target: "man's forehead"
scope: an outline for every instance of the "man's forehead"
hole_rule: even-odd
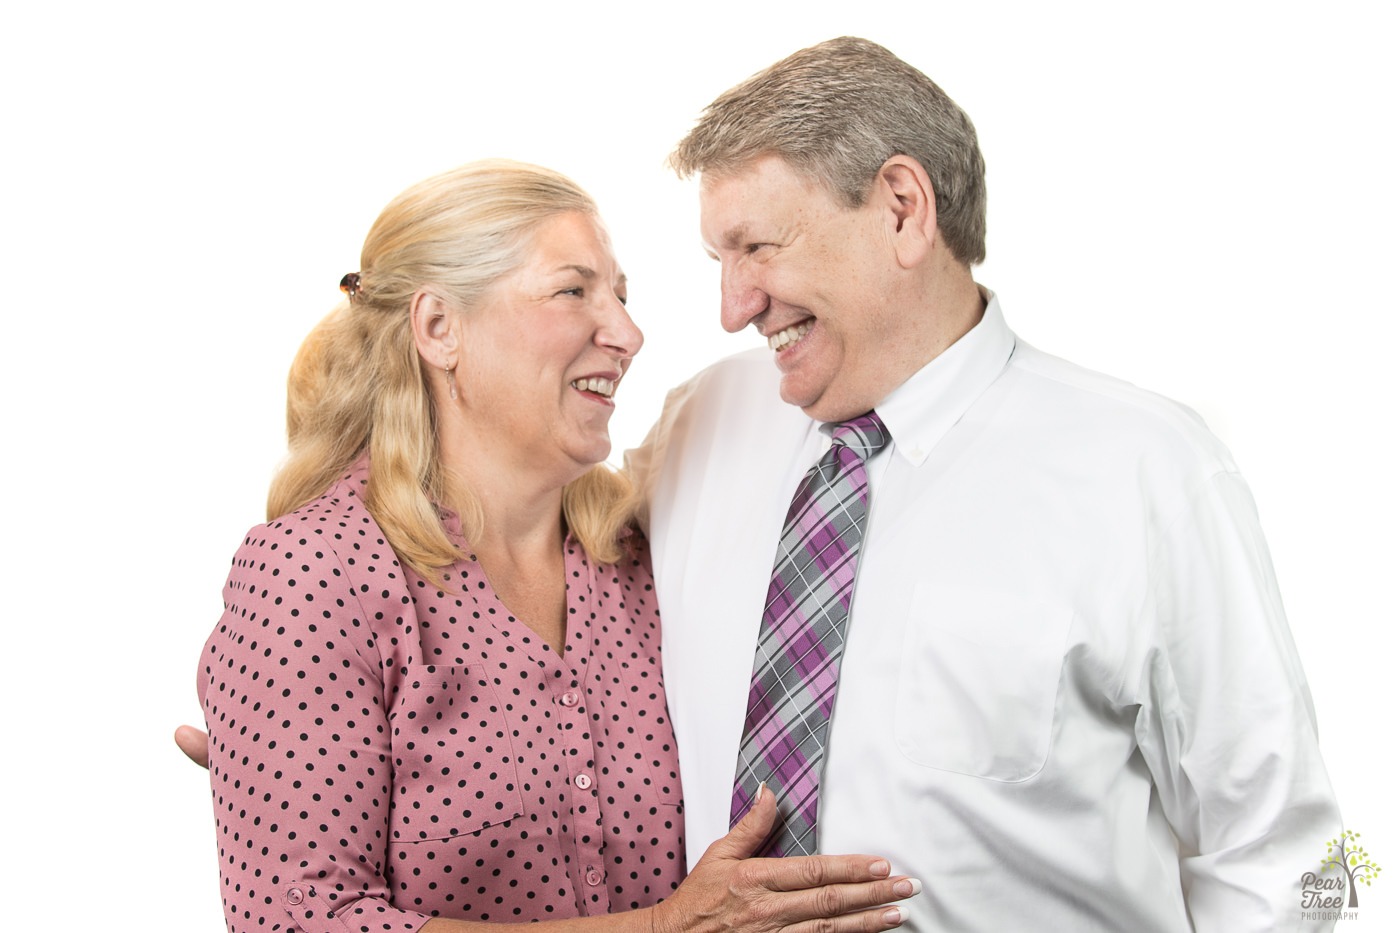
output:
[[[701,225],[714,239],[715,245],[727,245],[741,240],[762,215],[762,207],[774,207],[772,194],[788,184],[807,188],[810,182],[778,155],[765,155],[745,162],[737,166],[703,172],[699,178],[699,194]]]
[[[756,237],[760,238],[764,236],[765,223],[756,213],[748,198],[727,198],[720,201],[701,192],[700,213],[700,232],[702,242],[707,252],[740,249]]]
[[[750,231],[751,219],[744,205],[746,199],[726,197],[726,188],[737,179],[733,172],[716,173],[706,172],[699,178],[699,218],[701,237],[707,250],[732,248]]]

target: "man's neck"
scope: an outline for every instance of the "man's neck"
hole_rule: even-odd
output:
[[[960,263],[946,262],[944,268],[933,270],[922,287],[911,294],[907,320],[909,324],[907,332],[899,337],[907,351],[896,355],[897,366],[890,372],[896,380],[889,389],[896,388],[966,335],[980,322],[987,306],[987,296],[972,278],[970,269]]]

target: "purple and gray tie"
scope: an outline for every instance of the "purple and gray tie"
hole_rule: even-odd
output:
[[[868,476],[864,460],[887,444],[888,433],[875,412],[833,426],[831,449],[806,474],[795,495],[781,535],[756,650],[749,700],[731,805],[731,825],[735,824],[752,804],[761,781],[776,793],[780,823],[760,856],[815,855],[820,784],[829,723],[834,704],[868,503]]]

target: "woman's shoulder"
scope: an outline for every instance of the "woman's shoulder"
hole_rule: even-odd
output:
[[[285,591],[298,589],[309,602],[317,595],[342,598],[348,594],[358,599],[382,597],[394,599],[396,590],[405,590],[402,570],[386,536],[368,510],[363,499],[367,470],[362,462],[351,467],[320,496],[294,510],[251,529],[244,538],[233,561],[227,588],[236,591],[249,586]]]
[[[223,613],[205,644],[198,671],[200,696],[213,709],[233,710],[248,696],[261,696],[270,704],[294,691],[322,691],[334,683],[339,691],[369,684],[367,696],[382,696],[386,659],[394,659],[396,632],[416,630],[416,619],[394,552],[362,501],[362,487],[351,473],[338,479],[316,499],[247,532],[232,561],[223,590]]]
[[[387,539],[365,505],[364,495],[367,479],[367,470],[362,463],[350,468],[321,495],[290,512],[273,519],[261,526],[274,539],[295,539],[304,546],[313,540],[306,536],[314,536],[317,542],[337,553],[360,551],[367,547],[388,549]]]
[[[595,571],[600,578],[616,578],[619,582],[624,581],[643,587],[648,591],[652,588],[653,578],[652,562],[649,540],[643,531],[633,525],[626,525],[619,536],[620,556],[612,563],[594,562]],[[588,560],[586,551],[576,538],[569,536],[565,543],[566,558]]]

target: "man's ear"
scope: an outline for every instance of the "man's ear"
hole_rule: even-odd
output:
[[[931,180],[922,165],[914,158],[904,155],[894,155],[885,162],[878,172],[872,196],[883,211],[899,265],[904,268],[914,268],[933,250],[937,234],[936,199]]]
[[[416,348],[421,357],[431,368],[449,370],[456,368],[459,345],[459,338],[455,314],[443,299],[428,289],[419,289],[412,297],[410,308],[411,325]]]

